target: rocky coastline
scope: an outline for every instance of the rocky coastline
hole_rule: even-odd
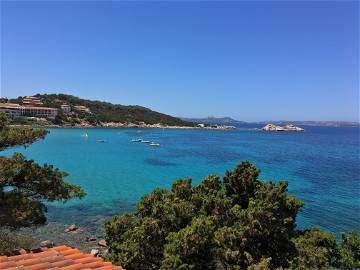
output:
[[[92,124],[88,122],[84,121],[73,125],[69,124],[54,124],[47,121],[36,121],[30,125],[34,127],[47,128],[148,128],[171,129],[198,129],[221,130],[232,130],[237,128],[235,126],[223,125],[217,125],[199,124],[192,126],[177,126],[167,125],[159,123],[153,124],[148,124],[143,122],[139,123],[132,123],[110,122],[101,122],[96,124]]]
[[[37,226],[22,228],[16,231],[21,235],[25,235],[30,236],[33,240],[33,244],[32,248],[45,247],[51,247],[57,245],[65,245],[77,248],[85,252],[90,253],[95,256],[102,256],[106,255],[107,251],[107,247],[106,242],[102,237],[103,232],[97,233],[92,232],[87,228],[78,226],[74,224],[69,225],[63,224],[56,222],[49,222],[46,224],[41,226]]]

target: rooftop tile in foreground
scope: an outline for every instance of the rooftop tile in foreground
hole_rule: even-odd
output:
[[[0,269],[3,270],[71,270],[90,270],[94,269],[101,270],[123,270],[123,267],[115,266],[110,262],[106,262],[101,258],[95,257],[89,254],[84,253],[75,248],[68,247],[63,245],[51,248],[44,248],[27,253],[11,256],[0,256]]]

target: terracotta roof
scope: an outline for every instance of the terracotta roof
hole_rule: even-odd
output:
[[[44,248],[28,253],[12,256],[0,256],[0,269],[3,270],[65,270],[90,270],[94,269],[101,270],[123,270],[123,268],[119,266],[115,266],[110,262],[106,262],[101,258],[95,257],[89,254],[84,253],[75,248],[68,247],[63,245],[51,248]]]

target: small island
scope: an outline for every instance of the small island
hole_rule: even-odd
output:
[[[296,126],[292,124],[288,124],[284,126],[278,126],[270,123],[268,124],[259,130],[266,131],[291,131],[300,132],[304,131],[304,129]]]

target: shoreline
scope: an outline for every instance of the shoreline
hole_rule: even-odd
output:
[[[223,125],[205,126],[171,126],[159,124],[138,124],[108,123],[102,123],[99,125],[82,124],[72,125],[35,125],[37,124],[30,125],[24,125],[37,128],[70,128],[78,129],[89,128],[89,129],[96,128],[122,128],[145,129],[192,129],[215,130],[231,130],[238,129],[234,126]],[[11,126],[21,126],[18,123]]]
[[[15,232],[21,235],[25,235],[30,236],[33,240],[33,248],[41,246],[41,243],[45,241],[49,241],[55,245],[66,245],[77,248],[85,252],[89,253],[93,249],[99,250],[100,254],[105,254],[107,251],[107,247],[99,245],[99,241],[103,239],[103,227],[99,226],[98,232],[92,232],[88,227],[84,226],[77,226],[76,224],[77,229],[72,231],[65,231],[71,224],[62,223],[57,221],[47,221],[45,224],[28,227],[25,227],[15,230]]]

